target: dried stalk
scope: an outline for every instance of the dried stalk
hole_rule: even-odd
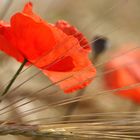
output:
[[[136,131],[140,129],[140,125],[134,125],[136,126],[131,125],[119,124],[115,125],[111,124],[95,123],[74,123],[64,124],[46,125],[35,125],[21,124],[5,122],[1,122],[0,127],[0,135],[5,135],[10,134],[15,135],[34,136],[50,137],[57,138],[74,138],[83,139],[102,138],[109,138],[113,139],[128,138],[140,138],[140,131]]]

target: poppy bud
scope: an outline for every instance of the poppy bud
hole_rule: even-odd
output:
[[[93,53],[94,58],[97,59],[98,56],[105,51],[108,46],[108,41],[106,37],[100,36],[95,36],[93,39],[92,47]]]

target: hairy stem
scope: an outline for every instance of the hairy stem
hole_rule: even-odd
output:
[[[27,62],[27,60],[25,59],[15,74],[5,89],[0,95],[1,97],[5,95],[9,90],[12,85],[18,76],[19,74],[20,73]]]

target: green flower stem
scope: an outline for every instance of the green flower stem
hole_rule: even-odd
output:
[[[9,90],[12,85],[18,76],[19,74],[20,73],[27,62],[27,60],[25,59],[15,74],[5,89],[0,95],[1,97],[5,95]]]

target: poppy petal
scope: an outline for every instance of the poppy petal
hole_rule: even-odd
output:
[[[88,66],[84,69],[79,71],[63,72],[58,72],[43,70],[44,74],[46,74],[54,83],[56,82],[65,93],[68,93],[73,92],[77,90],[81,89],[88,85],[92,80],[94,78],[93,75],[95,75],[96,72],[92,65]]]
[[[92,64],[91,63],[88,58],[88,54],[82,49],[76,49],[80,47],[81,46],[77,43],[78,44],[72,47],[74,48],[72,48],[67,52],[67,56],[71,56],[72,60],[75,67],[70,71],[55,71],[50,71],[50,69],[48,69],[44,70],[46,68],[43,68],[43,71],[53,82],[56,82],[66,78],[69,78],[63,81],[58,83],[57,85],[58,85],[66,92],[71,92],[80,89],[84,87],[91,82],[91,78],[90,80],[86,80],[95,76],[96,71]],[[75,43],[74,43],[75,45],[77,41],[76,39],[71,37],[71,40],[73,40],[73,43],[75,40]],[[72,74],[72,77],[70,78],[67,77],[71,76]],[[63,61],[63,58],[61,54],[62,59]],[[73,44],[68,44],[71,45]],[[58,56],[57,58],[59,58]],[[61,65],[60,66],[61,68]]]
[[[8,39],[11,43],[16,48],[31,62],[37,59],[43,55],[44,53],[48,52],[53,49],[53,47],[55,44],[56,43],[52,32],[48,25],[43,23],[44,22],[36,22],[31,18],[20,13],[16,13],[11,19],[11,27],[10,31],[12,38],[8,38]]]
[[[86,38],[82,33],[77,30],[79,29],[77,29],[73,26],[72,26],[67,22],[63,20],[60,20],[56,22],[55,26],[61,30],[68,35],[72,35],[76,38],[77,38],[81,47],[83,47],[84,50],[85,48],[85,50],[90,52],[91,51],[91,47],[88,42]]]
[[[29,16],[35,20],[37,22],[38,20],[38,22],[42,21],[42,19],[32,11],[32,8],[33,6],[31,2],[29,2],[24,6],[23,13],[24,15],[25,13],[27,17],[27,14]]]
[[[0,50],[1,50],[11,56],[17,59],[18,61],[23,62],[24,58],[20,52],[11,44],[10,43],[8,39],[7,40],[6,36],[12,37],[11,36],[9,33],[10,26],[8,24],[1,21],[0,24]]]

